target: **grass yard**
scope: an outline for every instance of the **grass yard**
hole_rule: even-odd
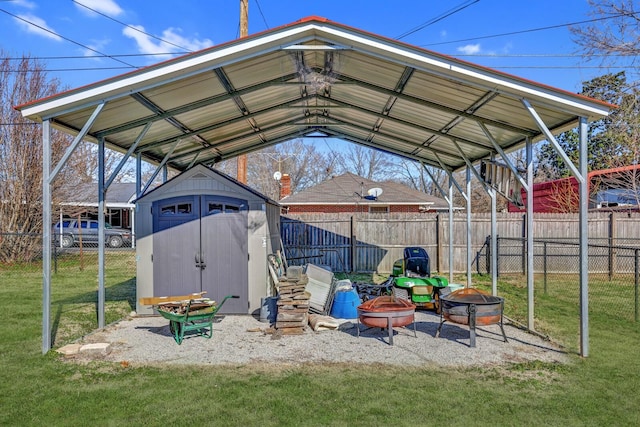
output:
[[[534,363],[456,370],[427,366],[419,369],[350,365],[313,365],[297,368],[281,366],[193,367],[134,367],[102,362],[86,364],[69,363],[54,353],[41,355],[42,274],[40,265],[0,267],[0,361],[2,365],[0,387],[0,425],[40,426],[131,425],[314,426],[346,426],[485,425],[640,426],[640,407],[637,394],[640,389],[640,324],[595,308],[590,313],[590,356],[585,359],[575,356],[569,365]],[[88,256],[80,262],[77,256],[58,260],[58,271],[52,279],[52,320],[56,348],[96,328],[96,262]],[[536,291],[536,328],[565,343],[570,351],[577,353],[578,309],[573,293],[549,289],[546,294]],[[132,253],[109,253],[106,264],[106,319],[109,323],[129,313],[135,302],[135,264]],[[500,278],[499,293],[506,298],[506,315],[519,320],[526,319],[526,291],[520,278]],[[488,277],[473,277],[479,287],[491,286]]]

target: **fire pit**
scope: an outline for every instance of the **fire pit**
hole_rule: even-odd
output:
[[[387,328],[389,336],[389,344],[393,346],[393,327],[397,327],[406,326],[412,323],[414,324],[414,336],[416,336],[415,323],[415,310],[416,306],[407,300],[399,298],[397,299],[393,296],[382,296],[369,300],[357,307],[358,317],[358,321],[369,327]],[[358,324],[358,338],[360,334],[360,328]]]
[[[469,325],[470,331],[470,347],[475,347],[476,341],[476,336],[475,329],[477,325],[485,326],[486,325],[499,324],[505,342],[508,342],[503,326],[503,316],[504,300],[502,297],[494,296],[473,288],[464,288],[441,297],[440,299],[441,309],[441,321],[435,336],[439,336],[444,322],[448,320],[455,323]]]

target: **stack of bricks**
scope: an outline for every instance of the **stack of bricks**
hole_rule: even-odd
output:
[[[304,290],[309,278],[300,270],[291,268],[287,270],[287,276],[279,278],[278,288],[277,315],[275,324],[275,328],[278,334],[287,335],[296,335],[303,334],[308,323],[309,305],[310,294]]]

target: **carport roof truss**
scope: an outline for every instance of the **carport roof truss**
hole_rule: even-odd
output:
[[[35,121],[49,120],[52,126],[71,134],[85,134],[84,139],[97,141],[103,138],[108,147],[124,153],[139,154],[144,160],[182,171],[197,163],[211,164],[295,138],[306,137],[335,137],[452,171],[466,167],[467,163],[519,148],[528,139],[536,141],[576,126],[580,117],[591,120],[607,115],[612,105],[502,73],[316,17],[309,17],[291,24],[183,56],[175,59],[16,107],[26,117]]]

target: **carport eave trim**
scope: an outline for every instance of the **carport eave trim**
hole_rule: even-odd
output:
[[[424,72],[439,72],[445,77],[514,96],[524,96],[549,100],[553,105],[561,104],[577,115],[590,117],[605,117],[613,105],[539,84],[440,54],[333,23],[313,21],[307,21],[291,27],[285,27],[252,37],[234,41],[219,47],[214,47],[107,80],[85,88],[81,88],[16,107],[26,117],[36,121],[62,114],[57,110],[75,111],[89,105],[114,99],[197,74],[281,49],[312,39],[334,42],[341,40],[349,42],[342,44],[362,53],[387,59],[392,62],[415,67]],[[282,44],[282,40],[287,40],[286,46]],[[237,56],[244,51],[248,54]]]
[[[479,81],[483,89],[517,97],[526,96],[530,99],[537,98],[548,100],[557,108],[557,104],[564,104],[572,114],[589,117],[606,117],[615,106],[602,101],[517,77],[502,72],[393,40],[367,33],[367,37],[359,35],[360,31],[351,28],[351,42],[357,42],[359,45],[350,45],[352,50],[402,65],[413,67],[422,72],[429,73],[439,70],[442,77],[453,79],[476,87]],[[322,23],[324,31],[337,37],[345,37],[346,30],[336,28],[327,23]],[[318,38],[324,41],[335,41],[335,39]],[[376,52],[385,52],[391,56],[380,55]],[[462,81],[457,76],[465,76]]]
[[[21,111],[23,117],[36,121],[43,121],[57,116],[89,107],[94,104],[124,97],[172,82],[220,68],[272,52],[284,49],[280,39],[292,39],[286,45],[312,40],[318,37],[307,33],[314,28],[295,27],[254,38],[246,38],[230,42],[220,46],[216,46],[144,68],[96,83],[16,106],[15,109]],[[248,54],[238,56],[243,51]],[[256,51],[261,46],[265,47]]]

